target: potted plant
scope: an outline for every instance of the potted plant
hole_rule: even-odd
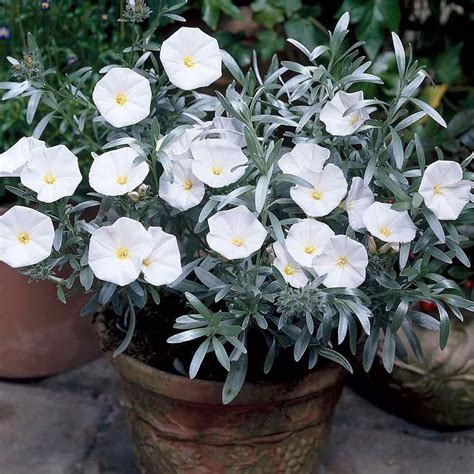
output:
[[[427,114],[444,126],[439,113],[413,96],[426,77],[393,34],[400,79],[398,93],[390,103],[365,98],[355,88],[362,82],[381,82],[367,71],[371,64],[357,55],[357,46],[343,47],[349,20],[345,13],[336,25],[329,44],[310,51],[296,41],[289,39],[307,58],[307,64],[274,60],[265,74],[256,69],[243,73],[229,54],[219,50],[217,41],[196,28],[181,28],[158,46],[151,38],[160,21],[136,36],[133,47],[125,50],[125,66],[108,66],[91,97],[75,94],[101,114],[92,119],[105,142],[89,171],[92,200],[75,207],[67,204],[80,174],[72,154],[60,146],[45,148],[21,170],[22,186],[14,190],[36,205],[34,210],[17,206],[0,218],[0,259],[33,277],[55,280],[60,296],[78,281],[90,296],[83,315],[100,306],[106,309],[96,324],[101,343],[123,380],[126,404],[139,463],[143,472],[310,472],[319,461],[329,429],[332,410],[342,387],[344,370],[353,370],[344,354],[355,349],[360,337],[365,337],[364,366],[371,366],[380,333],[384,333],[384,366],[391,371],[402,331],[413,346],[417,340],[408,323],[422,324],[427,316],[409,311],[411,301],[432,300],[440,310],[440,343],[446,345],[449,323],[447,307],[457,316],[462,308],[472,308],[473,303],[462,296],[458,286],[437,274],[438,263],[448,252],[464,262],[462,224],[472,218],[468,165],[439,160],[427,166],[419,138],[410,136],[409,125]],[[194,91],[220,78],[222,60],[235,80],[222,95],[210,96]],[[124,18],[138,31],[137,25],[151,13],[143,1],[129,2]],[[80,215],[89,206],[99,207],[96,217],[88,223]],[[58,270],[69,263],[74,271],[66,281],[58,276]],[[165,7],[157,16],[176,18],[172,8]],[[41,81],[32,81],[31,88],[45,87]]]

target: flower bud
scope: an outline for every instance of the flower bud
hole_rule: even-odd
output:
[[[377,248],[375,240],[373,236],[369,236],[368,239],[368,249],[369,253],[373,254],[377,253]]]
[[[141,184],[137,189],[137,193],[139,197],[140,198],[141,198],[145,197],[148,191],[149,187],[149,186],[145,184]]]
[[[379,253],[382,254],[386,253],[391,250],[394,253],[398,253],[400,248],[400,244],[398,243],[386,243],[379,249]]]
[[[140,196],[138,192],[134,191],[128,193],[127,196],[133,203],[137,203],[140,199]]]
[[[152,12],[144,0],[128,0],[125,11],[123,14],[123,21],[127,21],[135,23],[139,23],[145,20],[150,16]]]
[[[317,67],[313,72],[313,80],[315,81],[319,81],[323,75],[324,73],[324,69],[319,67]]]

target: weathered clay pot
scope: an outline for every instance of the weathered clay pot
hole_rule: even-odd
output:
[[[366,374],[360,366],[356,368],[351,384],[357,391],[381,407],[415,423],[439,429],[456,429],[474,426],[474,314],[465,312],[463,324],[453,315],[450,320],[450,334],[447,346],[442,352],[439,348],[439,334],[416,326],[411,327],[417,335],[423,348],[424,358],[422,364],[409,349],[409,358],[408,363],[396,359],[391,375],[383,369],[381,346],[370,373]]]
[[[26,276],[0,262],[0,378],[31,378],[48,376],[78,367],[98,356],[100,351],[90,318],[80,318],[80,308],[89,300],[90,295],[80,294],[68,298],[66,305],[57,300],[56,287],[53,283],[45,281],[30,283]],[[0,206],[0,215],[7,211],[8,207]]]
[[[231,404],[224,406],[221,401],[222,383],[191,379],[157,370],[129,356],[122,355],[109,359],[121,376],[125,397],[125,403],[137,458],[142,474],[172,474],[176,473],[211,474],[245,473],[249,474],[282,473],[308,474],[315,472],[325,448],[331,424],[332,411],[339,397],[343,384],[345,370],[334,364],[313,372],[296,384],[246,384],[239,395]],[[105,326],[99,322],[97,326],[99,336],[104,334]]]
[[[91,317],[83,318],[79,316],[80,309],[91,296],[77,295],[69,298],[66,305],[58,301],[56,295],[56,288],[53,283],[44,281],[30,284],[28,278],[0,262],[0,377],[13,378],[28,378],[48,376],[80,366],[97,356],[100,352],[91,322]]]

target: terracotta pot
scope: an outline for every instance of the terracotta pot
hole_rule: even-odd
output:
[[[28,378],[48,376],[77,367],[95,358],[101,352],[94,333],[90,317],[84,318],[79,315],[80,309],[91,296],[77,295],[69,298],[66,305],[57,300],[55,285],[47,281],[29,283],[28,278],[0,262],[0,333],[1,337],[0,352],[0,377],[13,378]]]
[[[58,301],[56,294],[56,287],[53,283],[45,281],[29,283],[29,279],[17,271],[0,262],[0,378],[32,378],[48,376],[78,367],[98,356],[100,351],[90,317],[80,317],[80,309],[89,299],[91,295],[79,294],[69,298],[66,305]],[[0,206],[0,215],[7,211],[8,207]]]
[[[437,429],[457,429],[474,426],[474,314],[465,312],[463,324],[453,314],[450,320],[450,334],[447,346],[442,352],[439,348],[439,333],[415,326],[411,327],[418,337],[423,350],[424,358],[422,363],[408,349],[408,363],[396,359],[391,375],[383,369],[381,344],[370,373],[366,374],[361,367],[356,367],[355,374],[350,384],[360,393],[379,406],[404,418],[411,422]],[[404,347],[409,348],[407,343]]]
[[[129,356],[122,355],[109,359],[120,375],[124,387],[125,403],[137,459],[143,474],[158,474],[191,473],[196,474],[245,473],[249,474],[312,473],[319,464],[326,445],[331,423],[332,412],[342,389],[345,370],[338,366],[331,365],[311,373],[297,384],[246,384],[239,395],[231,404],[224,406],[221,401],[222,383],[191,379],[157,370]],[[99,321],[96,326],[100,337],[105,337],[105,325]]]

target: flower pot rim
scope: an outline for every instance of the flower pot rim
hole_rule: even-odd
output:
[[[187,403],[222,406],[222,389],[225,383],[200,379],[191,379],[184,376],[163,371],[146,364],[133,357],[124,354],[114,357],[110,351],[104,349],[104,335],[106,328],[104,317],[101,313],[94,322],[95,327],[102,349],[110,362],[123,378],[132,383],[143,387],[160,395]],[[280,402],[312,396],[326,390],[344,378],[346,370],[339,365],[331,362],[327,366],[310,371],[305,377],[295,381],[245,383],[238,396],[230,405],[268,405],[270,401]]]

